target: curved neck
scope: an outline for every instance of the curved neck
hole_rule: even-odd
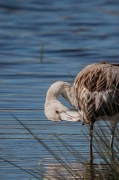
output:
[[[71,105],[75,106],[76,108],[76,102],[75,98],[76,100],[74,93],[72,85],[71,87],[70,84],[67,83],[62,81],[59,81],[51,85],[48,91],[47,90],[46,102],[53,100],[57,100],[58,96],[61,95],[71,103]]]

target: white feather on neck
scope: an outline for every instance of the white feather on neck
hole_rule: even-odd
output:
[[[59,95],[61,95],[70,102],[70,104],[76,108],[77,108],[76,97],[75,99],[73,88],[70,84],[67,83],[62,81],[59,81],[51,85],[48,91],[47,90],[46,102],[54,100],[57,100]]]
[[[61,95],[70,102],[70,104],[76,108],[77,109],[77,102],[74,93],[73,87],[69,84],[65,82],[61,81],[58,81],[50,86],[49,90],[47,92],[45,106],[45,114],[48,119],[55,121],[63,120],[72,121],[83,121],[81,120],[82,116],[82,113],[81,116],[77,110],[72,111],[71,111],[66,107],[59,101],[58,100],[58,96]],[[56,115],[55,111],[59,112],[60,119],[57,114]]]

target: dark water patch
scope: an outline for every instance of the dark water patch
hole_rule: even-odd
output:
[[[5,10],[9,12],[13,12],[12,13],[15,11],[15,13],[18,9],[19,10],[23,8],[21,4],[20,3],[19,4],[17,0],[17,2],[13,1],[12,2],[6,1],[8,2],[4,1],[1,1],[0,3],[0,7]],[[20,6],[21,6],[21,7],[20,8]]]
[[[98,23],[96,22],[92,23],[94,22],[84,22],[86,23],[82,22],[72,22],[67,24],[70,26],[77,26],[75,27],[82,26],[95,27],[97,28],[99,26],[106,26],[109,25],[102,22]]]
[[[43,78],[46,79],[44,78],[50,79],[51,78],[55,78],[56,81],[58,77],[58,79],[61,78],[59,79],[69,78],[72,76],[68,75],[62,75],[64,74],[60,75],[53,75],[49,74],[45,75],[35,74],[28,73],[30,74],[25,74],[19,73],[21,74],[9,75],[10,74],[6,75],[4,74],[3,76],[1,73],[1,78],[4,78],[8,80],[9,79],[13,79],[11,80],[15,79],[19,79],[20,77],[20,79],[29,78],[27,79],[32,78]],[[76,77],[72,75],[73,79],[74,78]]]

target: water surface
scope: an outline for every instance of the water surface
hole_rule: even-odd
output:
[[[0,157],[10,161],[23,168],[31,172],[36,170],[39,161],[43,160],[43,162],[48,163],[51,157],[48,153],[12,116],[12,113],[25,124],[39,137],[55,150],[55,146],[52,141],[54,138],[53,133],[56,133],[60,137],[73,146],[77,150],[88,157],[88,144],[81,131],[85,127],[80,123],[71,123],[67,122],[55,123],[47,120],[43,111],[46,93],[50,85],[56,81],[61,80],[66,81],[72,84],[75,77],[82,68],[91,63],[98,62],[102,60],[107,60],[110,62],[118,62],[119,56],[119,3],[117,0],[111,1],[105,0],[95,1],[86,1],[88,2],[73,0],[58,1],[52,0],[39,1],[33,0],[26,0],[22,1],[16,0],[12,0],[8,1],[0,0]],[[0,159],[0,178],[3,180],[28,180],[31,176],[23,171]],[[40,47],[42,43],[43,49],[43,62],[40,61]],[[69,107],[71,106],[62,99],[63,103]]]

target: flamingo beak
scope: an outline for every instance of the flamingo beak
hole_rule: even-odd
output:
[[[61,112],[60,115],[61,120],[69,121],[74,122],[82,121],[80,119],[79,113],[77,111],[73,111],[67,110],[68,111]]]

